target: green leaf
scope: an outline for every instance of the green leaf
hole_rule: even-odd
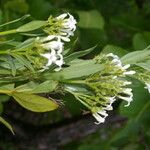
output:
[[[33,72],[35,72],[33,67],[29,61],[24,57],[17,54],[13,54],[15,53],[11,54],[15,59],[18,59],[16,60],[20,63]]]
[[[4,24],[0,25],[0,28],[10,24],[15,23],[19,21],[22,21],[31,16],[28,14],[27,14],[23,16],[22,17],[12,21],[8,22]]]
[[[31,111],[36,112],[44,112],[51,111],[57,108],[58,108],[58,107],[57,103],[52,100],[42,97],[37,95],[18,92],[13,92],[11,96],[13,96],[14,99],[23,107]]]
[[[91,91],[88,90],[85,85],[77,84],[73,84],[69,83],[71,84],[66,84],[65,83],[64,88],[66,91],[70,91],[74,93],[78,93],[91,94]]]
[[[21,48],[24,52],[24,49],[33,45],[35,39],[34,38],[30,38],[26,40],[25,41],[20,43],[16,48],[17,50],[18,48],[20,52]]]
[[[84,28],[88,28],[103,29],[104,27],[104,20],[101,14],[96,10],[93,10],[89,11],[78,11],[79,16],[80,20],[78,24],[80,28],[81,27]]]
[[[1,69],[0,67],[0,75],[11,75],[11,70],[5,69]]]
[[[34,93],[47,93],[51,92],[55,90],[58,84],[58,82],[50,80],[48,81],[46,81],[42,83],[31,91]]]
[[[136,65],[141,67],[148,71],[150,71],[150,60],[140,63],[137,63]]]
[[[119,140],[122,139],[123,139],[124,142],[129,142],[129,140],[133,138],[133,137],[138,135],[136,135],[139,131],[139,129],[140,127],[138,123],[131,119],[131,120],[128,121],[126,125],[115,133],[111,139],[110,138],[109,144],[112,143],[116,142],[115,143]],[[128,138],[129,137],[131,138]]]
[[[75,59],[83,56],[86,55],[91,52],[97,47],[95,46],[91,48],[89,48],[89,49],[77,52],[75,52],[64,58],[65,63],[67,63]]]
[[[0,42],[0,45],[5,45],[3,44],[14,46],[16,46],[22,42],[15,41],[12,39],[13,40],[8,40]]]
[[[62,80],[70,79],[75,78],[79,78],[90,75],[91,74],[101,71],[104,67],[103,66],[99,64],[95,64],[95,61],[93,60],[84,60],[83,63],[78,63],[69,67],[65,68],[62,70],[58,72],[52,73],[45,73],[44,76],[46,79],[59,80],[61,81]]]
[[[19,86],[15,88],[15,91],[20,92],[32,93],[32,90],[38,86],[39,86],[39,84],[32,81],[30,82],[29,82],[25,84]]]
[[[13,130],[11,125],[1,117],[0,118],[0,122],[2,123],[14,134]]]
[[[14,76],[16,75],[16,67],[13,59],[10,55],[8,58],[7,56],[7,61],[11,69],[13,77]]]
[[[0,85],[0,90],[13,90],[14,88],[14,84],[8,84],[4,85]]]
[[[150,47],[147,47],[147,48],[141,51],[136,51],[129,53],[121,58],[121,61],[125,64],[135,64],[143,61],[147,59],[150,55]]]
[[[27,32],[35,30],[40,28],[44,26],[44,24],[45,26],[47,22],[46,21],[34,20],[36,21],[32,21],[16,29],[18,30],[15,31],[20,32]]]
[[[39,84],[32,82],[27,83],[16,88],[14,89],[18,92],[22,92],[33,93],[48,93],[54,91],[58,84],[58,82],[50,80],[44,82],[40,84]]]

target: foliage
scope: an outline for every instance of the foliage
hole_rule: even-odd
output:
[[[115,149],[121,148],[126,149],[144,149],[149,148],[150,131],[148,127],[149,118],[148,115],[150,107],[149,101],[150,97],[147,89],[144,89],[146,83],[150,83],[150,48],[149,46],[150,42],[149,19],[150,13],[149,9],[150,3],[148,0],[142,1],[126,0],[128,1],[118,0],[115,2],[108,0],[89,0],[85,1],[77,0],[54,1],[38,0],[2,0],[0,6],[0,92],[0,112],[3,116],[3,104],[7,103],[11,96],[21,105],[26,108],[33,111],[38,112],[50,111],[57,108],[59,104],[55,101],[53,95],[49,98],[42,97],[41,93],[62,94],[62,99],[70,99],[64,96],[68,92],[74,95],[78,100],[84,104],[83,95],[81,100],[81,93],[88,96],[98,87],[92,87],[87,82],[90,77],[102,81],[102,78],[97,78],[94,75],[98,73],[103,77],[107,62],[103,61],[99,63],[96,62],[95,56],[102,56],[111,53],[119,56],[123,65],[131,64],[131,69],[137,72],[135,75],[126,77],[122,80],[128,80],[133,82],[130,86],[133,90],[133,100],[129,108],[124,108],[124,102],[119,105],[116,109],[119,114],[128,118],[127,123],[120,128],[114,130],[112,126],[109,132],[104,129],[100,130],[100,136],[102,131],[104,135],[107,139],[99,138],[99,133],[94,134],[79,142],[75,148],[80,149],[101,149]],[[49,28],[48,19],[49,16],[58,16],[60,13],[69,11],[74,15],[78,23],[78,29],[74,37],[71,37],[71,42],[65,43],[63,54],[65,63],[60,71],[55,72],[56,65],[51,66],[49,70],[42,72],[39,71],[45,62],[43,58],[38,57],[43,50],[39,46],[37,36],[41,39],[49,34],[46,27]],[[74,108],[73,100],[67,103],[75,115],[78,110]],[[100,87],[101,99],[104,96],[103,91],[107,85],[104,85]],[[4,120],[0,119],[11,131],[11,126]],[[108,72],[106,71],[107,79],[110,83]],[[37,50],[37,53],[33,53],[32,49]],[[94,81],[91,79],[90,84]],[[90,140],[90,148],[88,144]],[[110,94],[107,96],[114,96]],[[27,15],[27,13],[32,15]]]

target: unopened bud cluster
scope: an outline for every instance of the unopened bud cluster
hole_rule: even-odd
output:
[[[129,106],[131,101],[133,100],[133,95],[132,90],[133,89],[126,87],[132,83],[126,80],[126,75],[132,75],[136,72],[132,70],[128,70],[130,66],[129,64],[127,65],[123,65],[118,56],[111,53],[106,55],[104,54],[97,56],[95,59],[97,63],[104,65],[104,69],[100,72],[90,76],[86,79],[86,84],[88,87],[92,92],[92,94],[83,94],[79,93],[75,96],[90,110],[97,121],[96,124],[103,123],[108,115],[107,112],[108,111],[113,109],[112,105],[117,99],[121,99],[126,101],[128,103],[124,106]]]

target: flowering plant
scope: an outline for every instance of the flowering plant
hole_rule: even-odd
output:
[[[102,53],[92,59],[84,60],[81,57],[91,52],[95,47],[86,50],[75,52],[72,51],[72,45],[70,45],[66,48],[67,43],[71,41],[71,37],[73,36],[76,29],[76,20],[69,12],[56,17],[50,16],[47,21],[34,20],[15,29],[0,32],[0,38],[2,38],[0,43],[5,48],[0,50],[0,96],[8,95],[7,99],[10,95],[15,100],[23,107],[31,111],[38,112],[44,112],[53,110],[58,108],[59,104],[55,101],[53,97],[46,98],[39,95],[41,93],[70,93],[90,111],[96,120],[95,124],[103,123],[108,115],[107,111],[113,110],[112,104],[120,98],[128,103],[124,106],[129,106],[133,99],[133,95],[131,86],[133,77],[145,84],[145,88],[147,88],[150,93],[150,85],[149,66],[148,66],[150,55],[150,46],[143,50],[129,53],[120,58],[116,55],[112,53],[107,53],[109,54]],[[15,34],[22,34],[32,37],[22,41],[7,40],[7,35],[12,35]],[[6,122],[1,116],[0,121],[3,123],[13,132],[11,125]],[[0,26],[1,28],[8,24],[16,22],[14,21],[1,25]],[[36,33],[38,29],[39,34]],[[1,99],[0,103],[2,103]]]

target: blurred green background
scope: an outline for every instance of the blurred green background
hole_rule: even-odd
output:
[[[112,52],[120,56],[121,56],[131,51],[141,50],[147,47],[150,43],[150,0],[0,0],[0,24],[16,19],[26,14],[30,14],[31,15],[30,19],[45,20],[51,15],[57,16],[62,13],[68,12],[72,14],[76,19],[78,21],[77,30],[75,34],[74,40],[77,38],[76,50],[82,50],[97,45],[97,48],[86,58],[92,58],[101,52],[107,53]],[[114,113],[129,118],[122,121],[115,121],[107,125],[97,127],[93,132],[88,132],[79,138],[69,140],[60,146],[57,141],[55,146],[51,147],[52,144],[46,147],[36,147],[34,143],[31,142],[28,147],[24,146],[29,137],[25,137],[20,133],[18,128],[15,138],[11,136],[2,126],[2,133],[0,130],[0,150],[20,150],[28,148],[28,150],[49,150],[53,149],[80,150],[150,150],[150,120],[149,116],[150,110],[150,96],[147,91],[143,89],[143,85],[134,80],[133,88],[134,96],[134,100],[128,108],[124,108],[122,103],[115,104]],[[2,112],[3,107],[7,110],[3,115],[15,124],[15,120],[23,128],[30,128],[29,132],[34,128],[35,132],[26,134],[30,136],[30,139],[36,135],[38,138],[44,140],[44,137],[39,137],[38,132],[44,129],[59,127],[82,120],[85,116],[80,116],[85,108],[70,95],[66,95],[64,98],[64,105],[58,110],[51,113],[40,114],[36,114],[25,111],[24,109],[17,105],[12,106],[12,102],[8,102],[2,106],[0,104],[0,112]],[[50,137],[49,142],[53,143],[52,137]],[[56,97],[61,100],[61,94]],[[15,37],[18,38],[23,39],[28,37]],[[5,29],[13,28],[8,26]],[[84,119],[89,119],[88,115]],[[78,128],[77,126],[73,126],[73,128]],[[88,122],[95,122],[92,120]],[[24,138],[27,140],[23,142]],[[19,26],[20,21],[17,25]],[[47,140],[45,136],[45,141]]]

